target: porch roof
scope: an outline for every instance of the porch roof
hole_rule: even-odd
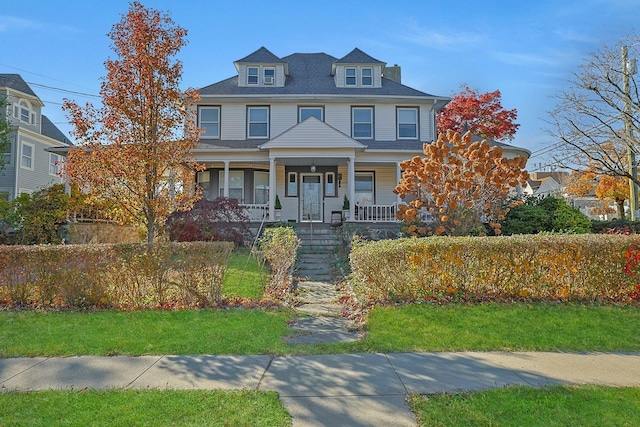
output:
[[[260,146],[261,149],[294,148],[321,148],[326,149],[347,148],[364,150],[366,146],[313,116],[311,116],[281,134]]]

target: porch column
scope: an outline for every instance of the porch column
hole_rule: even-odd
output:
[[[276,187],[276,160],[274,157],[270,157],[269,176],[269,207],[268,216],[271,221],[275,221],[275,209]]]
[[[399,183],[402,178],[402,170],[400,166],[400,165],[399,161],[397,164],[396,177],[396,182]],[[401,198],[399,194],[397,194],[396,197],[396,203],[399,204],[401,203]]]
[[[355,201],[356,203],[355,196],[355,157],[350,157],[348,163],[348,191],[350,203],[349,213],[349,217],[352,221],[355,220]]]
[[[224,161],[224,181],[223,196],[226,198],[230,197],[229,196],[229,166],[230,162],[228,161]]]

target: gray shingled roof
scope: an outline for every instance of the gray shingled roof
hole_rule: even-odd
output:
[[[285,62],[275,55],[263,46],[254,52],[243,58],[234,62],[239,63],[252,63],[273,64],[277,64]]]
[[[342,58],[334,62],[337,63],[354,64],[385,64],[385,62],[377,60],[359,49],[355,48],[348,54]]]
[[[0,74],[0,87],[7,87],[35,97],[38,97],[32,90],[29,85],[25,82],[19,74]]]
[[[44,135],[55,140],[62,142],[69,145],[73,145],[69,139],[59,130],[57,126],[51,122],[49,118],[42,114],[41,132],[43,136]]]
[[[200,88],[200,96],[215,95],[349,95],[354,96],[363,95],[429,97],[435,96],[417,90],[385,78],[382,78],[382,88],[344,88],[336,87],[334,79],[331,75],[332,64],[338,60],[334,57],[323,53],[296,53],[285,57],[281,59],[289,65],[289,73],[284,87],[239,87],[237,76]]]

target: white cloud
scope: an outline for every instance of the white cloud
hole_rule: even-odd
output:
[[[79,30],[67,25],[60,25],[26,19],[14,16],[0,15],[0,32],[4,32],[25,30],[29,30],[31,31],[36,30],[50,32],[58,32],[62,31],[67,32],[74,32]]]

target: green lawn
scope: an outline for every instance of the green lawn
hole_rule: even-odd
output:
[[[0,425],[5,426],[126,426],[288,426],[292,425],[289,414],[279,401],[276,392],[236,391],[194,391],[124,390],[96,391],[92,390],[70,391],[66,390],[12,393],[0,392]]]
[[[419,426],[445,426],[449,427],[488,426],[538,426],[542,427],[565,426],[640,426],[640,388],[613,388],[589,386],[570,387],[566,385],[546,388],[538,389],[523,387],[513,387],[472,393],[431,395],[427,396],[412,395],[409,400],[410,405],[417,417]]]
[[[222,293],[226,297],[238,297],[258,300],[262,297],[264,289],[268,281],[268,270],[253,256],[251,256],[248,250],[243,248],[235,250],[228,263],[223,285]]]

